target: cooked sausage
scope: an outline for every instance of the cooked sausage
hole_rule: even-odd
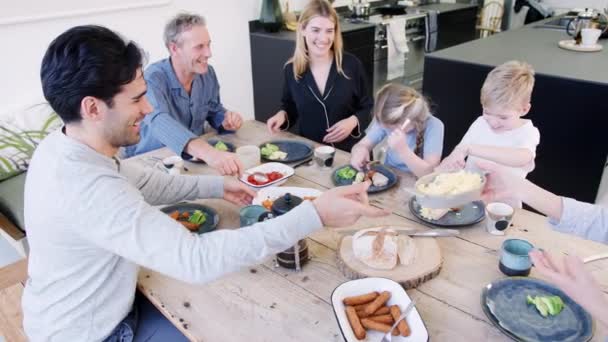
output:
[[[346,305],[353,306],[357,305],[364,304],[371,302],[379,296],[378,292],[370,292],[372,293],[363,294],[363,295],[347,297],[343,299],[343,303]]]
[[[379,331],[386,333],[390,331],[391,327],[391,325],[386,324],[377,322],[368,318],[364,318],[362,319],[361,320],[361,324],[367,329],[369,329]]]
[[[410,328],[405,318],[399,322],[396,328],[401,335],[404,336],[408,336],[412,333],[411,332]],[[399,307],[396,305],[392,305],[390,308],[390,313],[395,321],[396,320],[401,316],[401,312]],[[393,335],[395,335],[394,332],[393,330]]]
[[[361,323],[356,313],[356,310],[351,306],[347,306],[345,310],[348,320],[355,336],[358,340],[360,340],[365,339],[366,335],[366,331],[361,324]]]
[[[380,295],[373,300],[365,309],[364,312],[367,316],[369,316],[373,314],[390,299],[391,295],[391,293],[387,291],[383,291]]]
[[[394,322],[394,320],[391,314],[385,314],[383,315],[376,315],[368,317],[368,318],[377,322],[392,325]]]
[[[357,315],[361,318],[365,318],[370,316],[374,316],[387,314],[391,313],[388,306],[382,306],[371,315],[367,315],[365,312],[365,308],[366,308],[368,304],[365,304],[359,307],[361,308],[359,309],[356,308],[359,306],[355,307],[357,310]]]

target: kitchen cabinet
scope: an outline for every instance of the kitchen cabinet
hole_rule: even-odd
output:
[[[438,16],[438,33],[437,50],[443,49],[470,41],[476,39],[476,31],[475,27],[477,18],[478,7],[468,7],[463,9],[446,12],[440,12]]]
[[[286,31],[281,31],[274,33],[265,32],[260,26],[258,20],[249,22],[250,30],[250,43],[254,100],[254,115],[256,120],[264,122],[278,111],[281,101],[283,85],[283,68],[288,59],[294,54],[296,32]],[[372,91],[374,46],[375,25],[366,23],[352,23],[342,22],[341,26],[344,45],[344,50],[356,56],[362,63],[366,73],[370,95]]]

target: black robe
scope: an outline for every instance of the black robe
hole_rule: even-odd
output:
[[[356,127],[346,139],[333,145],[337,148],[349,152],[354,144],[365,135],[364,131],[371,121],[373,104],[373,98],[368,87],[364,69],[361,62],[353,55],[344,52],[342,68],[348,79],[337,72],[335,59],[332,63],[326,84],[324,94],[320,93],[311,71],[308,68],[297,82],[294,76],[292,63],[287,64],[284,69],[284,83],[281,109],[287,112],[290,126],[294,126],[297,122],[299,127],[297,133],[302,136],[321,143],[323,138],[327,133],[327,129],[339,121],[354,115],[359,119],[359,128]],[[356,138],[352,136],[360,135]]]

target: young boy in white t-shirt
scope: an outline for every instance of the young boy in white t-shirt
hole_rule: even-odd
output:
[[[483,110],[483,114],[473,122],[459,144],[447,158],[440,164],[439,169],[460,169],[466,166],[467,169],[476,169],[476,161],[483,159],[504,165],[512,172],[524,178],[534,169],[534,161],[536,153],[536,148],[540,140],[540,133],[530,120],[521,118],[528,113],[531,107],[531,96],[535,81],[534,71],[530,65],[524,62],[516,61],[509,61],[493,69],[486,78],[481,90],[481,102]],[[508,202],[517,206],[522,204],[504,199]]]

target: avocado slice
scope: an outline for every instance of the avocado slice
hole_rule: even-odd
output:
[[[540,297],[536,297],[535,300],[535,305],[537,309],[543,317],[547,317],[549,310],[547,306],[544,301]]]
[[[527,305],[531,305],[529,304],[535,305],[536,308],[543,317],[547,317],[549,315],[554,316],[560,313],[564,306],[563,300],[558,296],[537,296],[533,297],[529,295],[526,298]]]

